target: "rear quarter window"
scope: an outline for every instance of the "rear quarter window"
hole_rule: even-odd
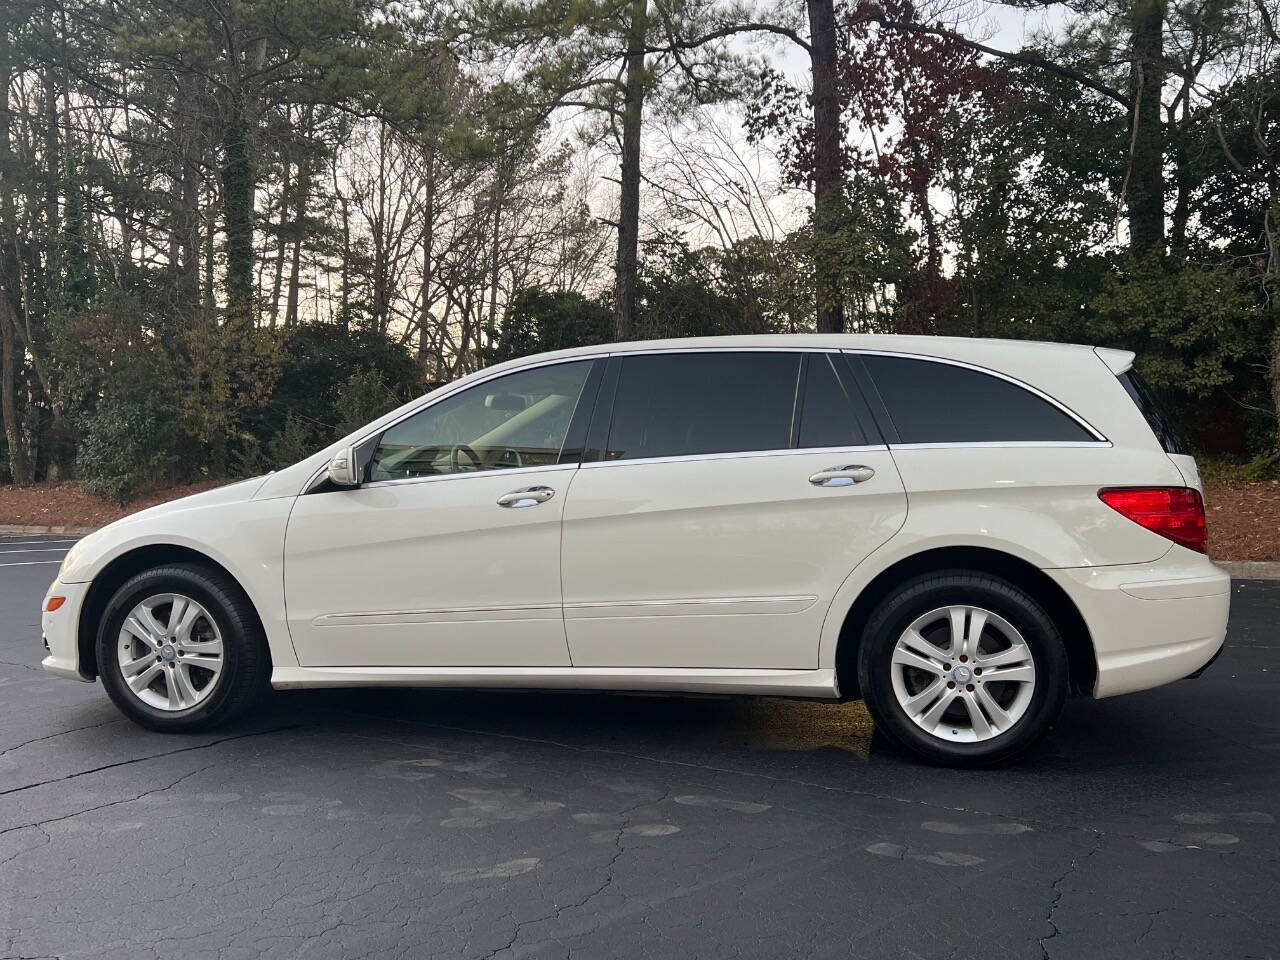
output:
[[[1176,424],[1159,403],[1148,385],[1135,371],[1130,370],[1117,377],[1142,414],[1166,453],[1175,455],[1186,454],[1190,452]]]
[[[1058,442],[1092,442],[1098,439],[1077,420],[1040,396],[1008,380],[973,369],[939,361],[863,353],[861,357],[883,401],[901,443]]]

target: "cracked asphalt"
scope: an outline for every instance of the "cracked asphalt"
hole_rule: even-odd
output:
[[[963,773],[922,766],[892,751],[875,736],[861,706],[733,699],[406,690],[278,693],[251,721],[206,736],[149,734],[119,717],[99,686],[54,679],[40,671],[38,604],[67,542],[0,539],[0,958],[511,958],[518,957],[1217,958],[1274,957],[1280,943],[1280,583],[1237,582],[1227,650],[1203,678],[1102,702],[1071,701],[1048,741],[1015,767]]]

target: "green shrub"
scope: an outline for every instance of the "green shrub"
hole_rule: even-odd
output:
[[[78,475],[85,490],[124,505],[138,492],[158,483],[172,465],[177,438],[172,413],[160,398],[150,395],[118,398],[113,403],[104,403],[80,422],[80,438],[76,463]]]
[[[402,402],[376,370],[366,369],[353,373],[340,386],[337,392],[337,407],[340,413],[336,433],[338,437],[346,435],[395,408]]]

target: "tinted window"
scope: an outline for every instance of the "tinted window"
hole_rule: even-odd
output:
[[[1142,413],[1164,450],[1170,454],[1184,454],[1188,452],[1187,446],[1175,424],[1158,402],[1149,387],[1135,371],[1131,370],[1119,376],[1121,382]]]
[[[389,428],[381,437],[369,472],[372,481],[484,470],[511,469],[556,463],[580,393],[592,365],[589,360],[540,367],[503,376],[472,387],[437,403]]]
[[[814,354],[809,358],[802,401],[798,447],[807,448],[862,445],[867,442],[856,419],[852,405],[833,367],[830,357],[824,354]]]
[[[789,448],[800,353],[730,352],[681,353],[626,357],[622,363],[606,457],[611,460],[779,449]]]
[[[1052,404],[1007,380],[951,364],[890,356],[864,355],[863,359],[883,399],[902,443],[968,442],[1035,442],[1092,441],[1097,438]]]

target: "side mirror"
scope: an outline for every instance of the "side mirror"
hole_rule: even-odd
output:
[[[327,471],[328,480],[336,486],[346,488],[354,488],[360,485],[357,456],[355,447],[349,446],[338,452],[330,462]]]

